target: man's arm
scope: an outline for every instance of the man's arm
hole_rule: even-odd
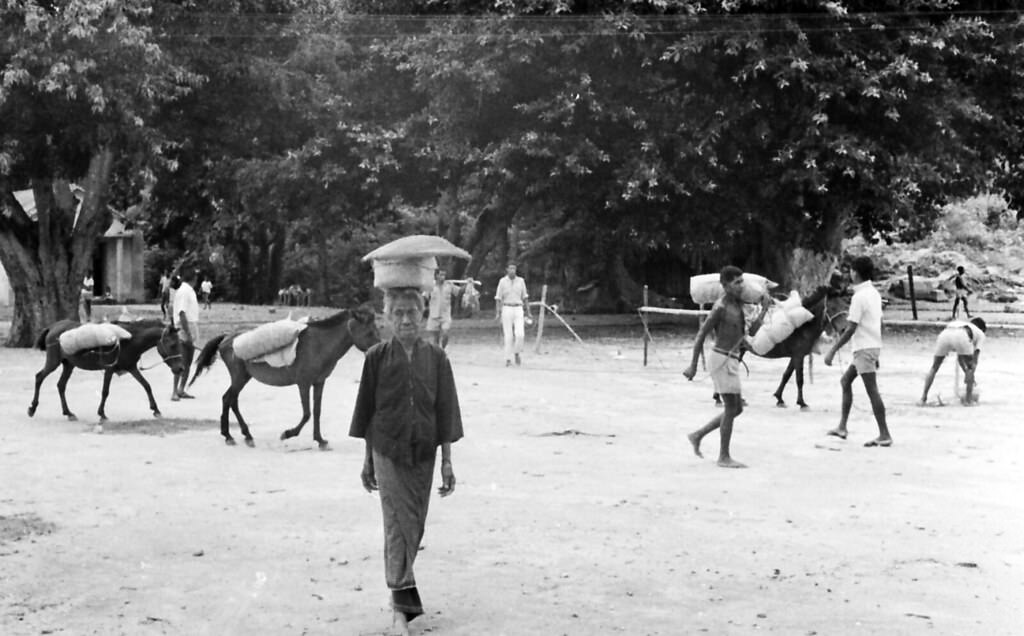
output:
[[[697,362],[703,349],[704,342],[709,331],[715,328],[720,321],[725,310],[723,306],[716,304],[708,318],[703,324],[697,334],[693,347],[692,359],[688,368],[682,373],[688,380],[692,380],[696,373]]]
[[[840,348],[846,344],[851,339],[858,327],[858,324],[854,322],[849,322],[847,328],[833,345],[825,356],[824,361],[827,366],[831,366],[834,357]]]

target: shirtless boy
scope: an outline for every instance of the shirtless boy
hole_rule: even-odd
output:
[[[721,270],[720,281],[726,294],[715,303],[708,318],[701,327],[694,343],[692,361],[683,374],[688,380],[692,380],[696,373],[698,360],[709,331],[715,330],[715,341],[713,349],[707,359],[715,391],[724,400],[724,410],[704,426],[688,435],[695,454],[701,458],[700,444],[705,436],[716,429],[720,429],[720,446],[718,466],[730,468],[745,468],[746,465],[733,459],[730,454],[730,444],[734,419],[743,412],[739,369],[745,328],[742,295],[744,282],[742,270],[734,266],[726,266]],[[751,333],[755,333],[772,301],[766,295],[762,305],[761,315],[751,324]]]

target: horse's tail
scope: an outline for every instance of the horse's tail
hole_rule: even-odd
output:
[[[202,372],[211,366],[217,354],[218,348],[223,340],[229,334],[222,334],[210,340],[205,344],[195,364],[195,370],[192,378],[188,385],[190,387]]]
[[[45,351],[47,349],[46,344],[46,340],[50,330],[48,326],[47,328],[42,331],[36,340],[34,346],[37,349]]]

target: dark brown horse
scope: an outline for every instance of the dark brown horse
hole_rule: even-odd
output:
[[[354,345],[361,351],[365,351],[380,340],[376,326],[374,311],[367,306],[343,311],[324,319],[309,321],[308,327],[299,334],[295,360],[288,367],[275,367],[265,363],[241,360],[234,355],[233,339],[242,333],[222,334],[207,342],[198,358],[190,386],[203,371],[211,366],[218,351],[231,376],[231,384],[222,397],[221,433],[229,445],[236,444],[229,432],[229,409],[234,413],[246,443],[250,447],[254,445],[249,429],[239,410],[238,403],[239,393],[252,377],[269,386],[283,386],[298,385],[303,413],[298,426],[286,430],[279,436],[282,440],[297,436],[310,418],[309,391],[313,387],[313,408],[314,438],[322,450],[328,449],[328,441],[322,438],[320,430],[320,415],[324,383],[342,356]]]
[[[803,360],[811,353],[822,333],[827,331],[832,335],[839,335],[845,330],[847,322],[846,317],[850,302],[836,289],[828,286],[820,286],[802,302],[803,306],[813,314],[812,319],[794,330],[792,334],[777,344],[761,357],[774,359],[783,358],[790,359],[777,390],[773,395],[777,400],[777,406],[784,407],[783,390],[795,371],[797,387],[797,404],[803,409],[809,408],[803,398]]]
[[[109,392],[110,381],[114,373],[129,373],[140,383],[146,392],[152,412],[157,418],[161,415],[150,386],[139,370],[138,363],[143,353],[158,345],[165,351],[177,351],[178,331],[158,319],[138,321],[114,323],[131,333],[131,338],[123,340],[109,347],[100,347],[83,350],[72,354],[66,354],[60,349],[59,337],[62,333],[79,326],[79,322],[68,320],[58,321],[43,331],[36,342],[36,347],[47,352],[45,365],[35,376],[35,389],[33,398],[28,410],[28,416],[34,416],[38,405],[40,387],[44,379],[58,367],[62,366],[62,373],[57,383],[63,414],[73,421],[78,418],[68,409],[65,393],[66,386],[74,368],[104,372],[101,400],[98,411],[101,422],[107,419],[105,405]]]

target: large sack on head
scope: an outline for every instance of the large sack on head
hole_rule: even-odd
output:
[[[704,274],[691,277],[690,282],[690,296],[697,305],[712,304],[724,295],[724,290],[720,282],[720,274]],[[758,303],[768,291],[778,286],[775,282],[757,274],[743,273],[744,283],[742,295],[742,301],[746,303]]]
[[[469,260],[471,255],[442,237],[430,235],[413,235],[397,239],[368,253],[362,260],[373,262],[374,280],[374,287],[381,289],[408,287],[418,288],[422,291],[428,291],[433,288],[435,271],[438,267],[436,257],[450,256]]]
[[[434,275],[438,266],[435,257],[431,257],[396,259],[379,259],[373,261],[374,287],[381,289],[412,287],[424,291],[432,290],[434,285]]]
[[[58,338],[60,348],[66,354],[73,354],[83,350],[98,347],[108,347],[112,346],[122,339],[129,339],[133,336],[125,328],[109,323],[87,323],[64,332]]]
[[[234,354],[239,358],[247,361],[288,346],[297,340],[298,334],[309,326],[304,320],[292,320],[291,317],[261,325],[236,337],[232,343]]]

